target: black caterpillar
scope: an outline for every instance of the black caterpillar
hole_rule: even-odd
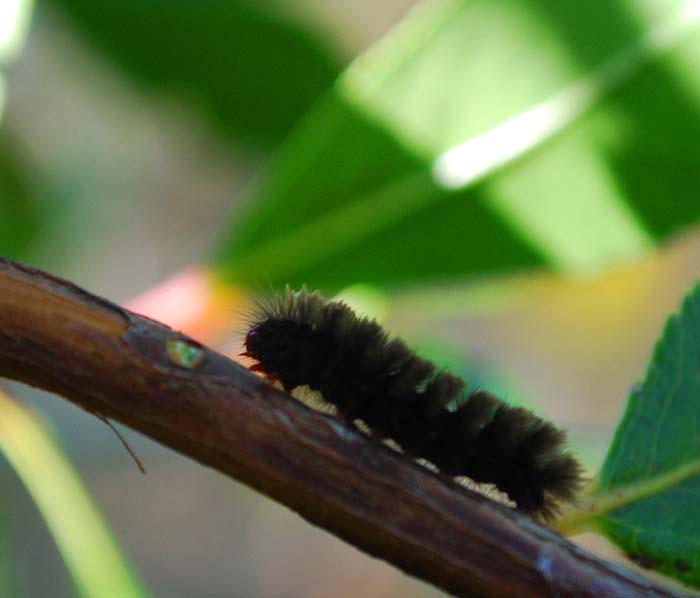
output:
[[[430,461],[442,472],[451,476],[466,476],[479,483],[492,483],[522,509],[547,519],[555,515],[561,502],[573,500],[581,483],[581,466],[565,449],[565,433],[526,409],[511,407],[483,390],[465,394],[465,380],[446,372],[438,372],[434,364],[416,355],[401,339],[391,338],[376,321],[358,316],[343,302],[326,300],[319,292],[287,290],[283,295],[269,297],[258,304],[245,339],[246,355],[258,361],[251,369],[281,382],[286,391],[305,385],[320,392],[348,421],[363,420],[374,438],[394,440],[410,457]]]

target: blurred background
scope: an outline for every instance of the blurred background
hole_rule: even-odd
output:
[[[408,339],[418,350],[517,404],[527,405],[563,426],[592,477],[599,470],[631,386],[640,380],[665,320],[698,278],[700,197],[700,5],[694,0],[601,0],[573,5],[555,0],[451,0],[360,2],[345,0],[197,0],[0,0],[0,254],[49,270],[101,295],[159,319],[235,356],[239,343],[240,315],[254,293],[290,282],[340,295]],[[6,460],[0,461],[0,596],[439,596],[440,592],[356,551],[258,494],[124,428],[119,428],[148,470],[143,477],[108,426],[59,398],[7,382],[0,410]],[[74,485],[40,475],[52,457],[78,473]],[[97,535],[120,548],[110,557],[92,559]],[[577,539],[613,554],[596,539]],[[32,454],[34,467],[18,456]]]

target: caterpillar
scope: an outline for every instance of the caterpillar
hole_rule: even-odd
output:
[[[555,516],[562,502],[573,501],[581,484],[582,469],[576,459],[566,451],[564,432],[526,409],[510,406],[483,390],[467,393],[465,380],[446,371],[439,371],[433,363],[420,357],[399,338],[392,337],[374,320],[358,316],[343,302],[326,300],[320,293],[288,288],[282,295],[271,295],[260,300],[254,309],[244,341],[244,355],[256,361],[250,368],[281,384],[287,392],[303,385],[320,392],[324,400],[334,405],[340,416],[349,422],[362,421],[376,440],[391,439],[411,458],[430,462],[442,473],[452,477],[465,476],[478,483],[489,483],[508,495],[518,508],[546,520]]]

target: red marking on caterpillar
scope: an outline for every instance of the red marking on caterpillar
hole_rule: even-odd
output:
[[[287,289],[283,295],[267,297],[258,304],[245,339],[246,355],[256,360],[251,369],[281,382],[287,392],[304,385],[318,391],[348,421],[362,420],[376,440],[391,439],[410,457],[430,461],[445,475],[466,476],[479,483],[491,483],[508,495],[518,508],[547,519],[555,515],[561,502],[573,500],[582,482],[580,465],[565,449],[565,433],[528,410],[509,406],[483,390],[466,394],[464,380],[447,372],[438,371],[434,364],[418,356],[400,339],[389,336],[376,321],[358,316],[343,302],[326,300],[320,293]],[[447,408],[456,400],[457,408]]]

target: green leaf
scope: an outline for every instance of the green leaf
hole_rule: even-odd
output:
[[[25,254],[37,236],[40,222],[36,197],[30,191],[31,185],[17,159],[14,150],[6,136],[0,133],[0,255],[18,258]]]
[[[459,277],[466,271],[487,273],[519,266],[530,267],[544,263],[525,242],[511,234],[509,227],[484,204],[484,188],[470,190],[469,196],[437,188],[423,161],[419,160],[376,124],[334,96],[329,96],[315,109],[310,122],[317,126],[302,126],[289,141],[280,162],[252,199],[255,209],[244,224],[231,230],[220,246],[215,264],[225,277],[250,284],[268,280],[275,284],[302,284],[336,290],[354,282],[394,283],[440,277]]]
[[[52,0],[51,4],[55,5],[76,24],[80,32],[117,63],[128,75],[158,91],[165,90],[179,94],[208,115],[215,126],[236,139],[262,145],[275,143],[288,132],[292,125],[309,107],[315,98],[329,87],[339,70],[339,65],[316,36],[279,16],[277,11],[260,7],[259,3],[230,0],[113,0]]]
[[[82,484],[78,476],[56,443],[47,427],[36,417],[0,391],[0,449],[19,476],[34,500],[52,534],[81,595],[87,597],[139,598],[147,595],[123,558],[101,516]]]
[[[35,238],[39,225],[36,200],[30,190],[30,183],[18,159],[16,150],[6,133],[0,131],[0,255],[12,257],[21,257]],[[19,53],[22,47],[29,23],[33,3],[29,0],[6,0],[0,7],[0,121],[2,116],[5,100],[5,69]]]
[[[648,4],[621,0],[562,4],[559,0],[491,2],[479,0],[438,0],[422,3],[393,31],[351,65],[328,94],[294,130],[264,181],[252,192],[248,217],[226,230],[214,263],[226,278],[244,284],[302,282],[332,290],[357,282],[392,284],[461,278],[506,270],[547,267],[569,272],[590,272],[620,261],[635,259],[700,215],[695,172],[700,157],[699,70],[693,66],[700,44],[698,13],[690,2],[667,0]]]
[[[647,567],[666,573],[689,585],[700,586],[700,287],[696,286],[684,301],[680,314],[669,319],[661,340],[657,345],[643,385],[633,389],[602,470],[597,488],[593,494],[591,512],[578,517],[579,521],[589,519],[636,561]]]

